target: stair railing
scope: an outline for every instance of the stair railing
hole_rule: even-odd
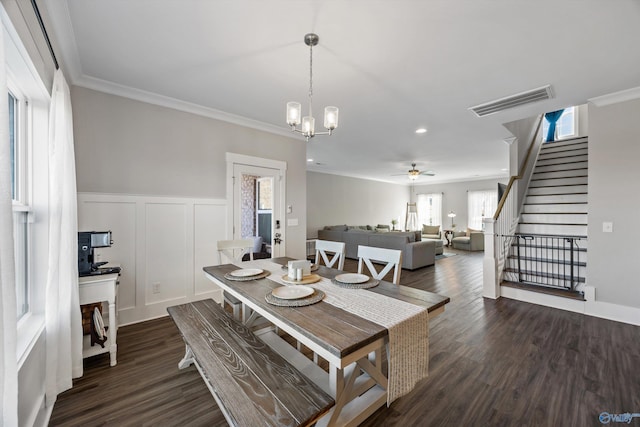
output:
[[[537,124],[525,158],[521,165],[518,175],[511,176],[506,189],[498,204],[496,211],[493,218],[484,218],[485,252],[483,267],[483,296],[496,299],[500,296],[500,283],[502,279],[505,263],[513,238],[505,239],[498,239],[497,236],[513,236],[516,230],[524,198],[518,199],[518,187],[522,185],[528,186],[536,159],[543,141],[541,136],[543,115],[539,115]]]

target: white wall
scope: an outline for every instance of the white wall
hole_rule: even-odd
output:
[[[442,202],[443,229],[449,229],[451,226],[451,219],[446,215],[453,210],[456,214],[454,220],[455,230],[466,230],[468,217],[468,191],[492,190],[497,192],[499,182],[504,184],[508,183],[508,178],[495,179],[447,183],[415,186],[412,197],[415,201],[417,194],[443,193]]]
[[[79,87],[72,87],[77,178],[78,192],[91,194],[92,200],[79,205],[79,230],[110,229],[114,231],[114,248],[103,251],[119,252],[117,256],[105,255],[107,261],[122,262],[123,272],[120,290],[120,322],[129,323],[166,314],[165,307],[183,300],[199,298],[211,291],[203,276],[200,263],[211,265],[215,263],[215,241],[226,238],[230,219],[226,215],[226,165],[225,153],[230,152],[287,162],[286,204],[294,206],[292,216],[300,225],[286,228],[286,255],[294,257],[304,257],[306,250],[306,144],[302,141],[272,134],[200,116]],[[150,294],[151,284],[160,281],[161,294]],[[280,223],[288,224],[285,217]]]
[[[117,194],[79,193],[78,198],[79,230],[107,231],[111,229],[114,243],[110,248],[95,249],[96,261],[107,261],[121,266],[122,272],[119,280],[117,304],[120,324],[126,324],[166,315],[166,307],[204,298],[213,298],[218,301],[222,301],[222,293],[213,283],[204,277],[202,270],[203,266],[218,265],[218,260],[215,241],[226,238],[226,200],[124,195]],[[158,284],[159,292],[154,294],[152,284]]]
[[[375,181],[307,171],[307,237],[316,239],[318,230],[327,225],[345,224],[350,225],[364,225],[391,224],[391,219],[404,219],[404,214],[409,197],[409,187],[402,185],[392,184]]]
[[[639,254],[640,230],[639,224],[640,201],[638,194],[640,147],[640,99],[601,107],[589,106],[589,176],[588,181],[589,193],[588,198],[589,206],[587,284],[596,287],[596,300],[626,306],[640,308],[640,271]],[[613,223],[613,233],[603,233],[601,224],[606,221]]]

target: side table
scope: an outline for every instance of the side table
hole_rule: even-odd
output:
[[[108,302],[108,323],[107,340],[104,348],[97,344],[93,346],[90,345],[90,338],[88,335],[83,337],[83,358],[85,358],[108,352],[110,353],[110,366],[115,366],[117,362],[116,356],[117,350],[117,328],[116,289],[119,274],[117,273],[79,277],[79,297],[80,305],[95,303]]]
[[[455,231],[451,229],[448,229],[444,230],[444,235],[447,241],[447,246],[451,246],[451,242],[454,232]]]

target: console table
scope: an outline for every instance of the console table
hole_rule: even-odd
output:
[[[83,358],[85,358],[108,352],[110,353],[110,365],[115,366],[117,362],[116,358],[117,346],[116,340],[117,336],[117,320],[116,297],[117,291],[118,273],[79,277],[79,300],[81,305],[95,303],[108,302],[108,323],[107,338],[104,348],[97,344],[90,346],[90,335],[83,336]]]

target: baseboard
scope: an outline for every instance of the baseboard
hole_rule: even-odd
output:
[[[591,286],[585,286],[585,297],[587,300],[585,310],[585,314],[592,316],[620,322],[640,326],[640,308],[632,307],[601,301],[597,301],[596,296],[596,288]]]
[[[134,324],[167,316],[167,307],[178,305],[199,300],[211,298],[221,304],[223,297],[223,292],[219,289],[215,290],[195,295],[191,298],[182,297],[180,298],[162,301],[140,307],[134,307],[118,310],[118,326],[125,326],[130,324]]]
[[[527,290],[502,286],[500,290],[500,296],[516,300],[545,306],[564,310],[579,313],[585,313],[585,301],[579,301],[536,292],[527,291]]]
[[[591,286],[585,286],[585,301],[572,300],[560,297],[503,286],[500,290],[500,296],[511,299],[583,314],[591,316],[624,323],[640,326],[640,308],[625,306],[596,300],[596,289]]]

